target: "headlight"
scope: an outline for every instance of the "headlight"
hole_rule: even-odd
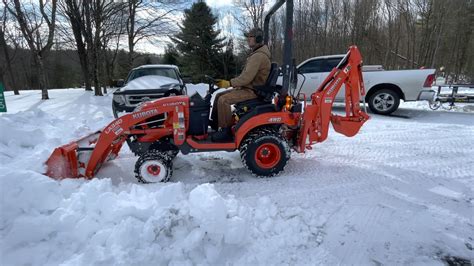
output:
[[[114,101],[119,104],[125,104],[125,99],[123,95],[113,95],[113,101]]]

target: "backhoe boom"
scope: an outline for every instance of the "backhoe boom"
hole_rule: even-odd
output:
[[[306,107],[303,116],[302,124],[298,140],[298,151],[303,152],[313,144],[324,141],[327,137],[329,128],[329,122],[331,121],[336,132],[338,132],[349,137],[354,136],[365,122],[369,119],[368,115],[360,109],[360,100],[365,94],[362,72],[362,58],[357,46],[351,46],[348,52],[342,61],[331,72],[316,91],[311,96],[312,104]],[[335,97],[343,85],[345,85],[345,116],[340,116],[332,113],[332,108]]]

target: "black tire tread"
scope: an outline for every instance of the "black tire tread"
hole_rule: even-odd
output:
[[[243,164],[254,176],[259,177],[272,177],[278,174],[283,171],[287,164],[287,163],[291,156],[291,151],[289,146],[285,138],[279,133],[277,129],[273,128],[263,127],[264,128],[259,128],[252,131],[245,137],[241,144],[239,149],[241,158]],[[268,173],[262,173],[260,169],[255,169],[248,161],[248,157],[249,147],[260,142],[265,141],[261,139],[271,139],[276,140],[279,144],[283,146],[282,152],[284,153],[282,157],[284,160],[283,166],[278,168],[274,168]]]

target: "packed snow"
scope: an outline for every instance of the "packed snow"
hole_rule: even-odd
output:
[[[6,92],[8,112],[0,115],[0,184],[1,188],[0,217],[0,265],[262,265],[289,264],[293,265],[340,264],[441,264],[453,261],[468,263],[474,261],[474,110],[471,105],[458,105],[450,110],[430,111],[426,102],[402,103],[401,108],[392,116],[373,115],[354,138],[347,138],[331,130],[327,141],[313,146],[313,150],[300,155],[294,152],[284,172],[276,177],[265,179],[255,178],[243,166],[238,152],[221,152],[178,155],[174,163],[174,172],[171,182],[145,185],[137,182],[132,173],[137,158],[124,146],[118,158],[104,165],[93,180],[71,179],[56,181],[44,175],[44,163],[54,148],[96,131],[113,120],[111,106],[112,94],[100,98],[81,89],[49,90],[51,100],[41,102],[40,91],[21,91],[21,96]],[[189,93],[206,90],[204,84],[188,87]],[[338,112],[343,110],[340,106],[334,109]]]
[[[149,75],[151,76],[143,76],[132,80],[126,84],[126,87],[123,87],[123,90],[138,90],[159,89],[161,86],[165,85],[176,84],[180,84],[178,80],[172,78],[161,76],[155,76]]]

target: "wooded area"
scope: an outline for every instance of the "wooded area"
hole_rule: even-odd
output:
[[[233,8],[240,12],[230,12],[234,17],[233,32],[221,33],[220,18],[201,0],[193,4],[183,0],[24,0],[0,0],[0,76],[7,90],[43,89],[43,99],[47,99],[47,88],[83,87],[87,90],[95,89],[95,95],[102,95],[115,79],[124,78],[132,67],[148,63],[171,63],[179,65],[186,76],[199,80],[200,75],[209,74],[224,78],[228,78],[238,73],[245,59],[246,46],[241,31],[257,26],[263,27],[263,18],[271,3],[267,0],[235,0]],[[467,0],[294,0],[294,56],[298,62],[314,56],[345,53],[349,45],[355,44],[361,49],[365,64],[381,64],[386,69],[435,68],[451,82],[474,82],[474,1]],[[270,46],[274,61],[281,63],[284,21],[283,10],[270,21]],[[164,55],[137,53],[136,46],[141,43],[160,45],[168,43]]]

